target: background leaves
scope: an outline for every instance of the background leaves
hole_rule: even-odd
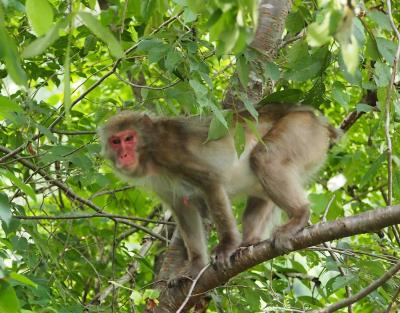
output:
[[[256,129],[256,106],[271,103],[301,103],[320,109],[336,127],[354,117],[343,140],[331,149],[326,165],[309,187],[313,223],[367,211],[387,205],[387,156],[384,129],[384,106],[397,44],[384,4],[380,2],[353,3],[353,10],[345,10],[341,1],[294,1],[277,57],[254,68],[254,63],[260,56],[256,50],[247,47],[253,38],[257,7],[256,1],[162,1],[150,0],[110,1],[11,0],[0,2],[0,196],[0,312],[63,312],[104,311],[143,312],[148,299],[157,298],[157,293],[151,289],[160,253],[166,245],[151,237],[165,216],[158,199],[139,188],[134,188],[117,178],[101,156],[96,130],[106,119],[120,110],[138,110],[160,115],[173,116],[212,115],[209,140],[219,138],[229,131],[233,132],[238,156],[242,153],[245,140],[242,126],[232,129],[232,113],[221,105],[229,88],[236,90],[237,99],[249,113],[248,127]],[[384,273],[393,263],[398,262],[399,243],[393,227],[377,234],[373,233],[332,242],[332,248],[317,247],[274,259],[241,274],[224,286],[215,290],[209,308],[210,312],[259,312],[268,307],[295,311],[322,307],[346,297],[346,285],[356,292]],[[390,130],[393,142],[394,204],[400,199],[399,124],[398,67],[395,86],[390,102],[392,110]],[[393,312],[397,309],[393,296],[400,283],[396,277],[355,305],[355,312],[383,311],[394,301]],[[97,293],[122,276],[134,262],[136,267],[134,282],[100,304],[91,303]],[[260,103],[254,103],[252,95],[246,93],[254,71],[263,73],[260,79],[267,88]],[[79,214],[94,215],[96,210],[128,218],[117,220],[106,217],[63,219],[47,219]],[[344,175],[345,184],[337,190],[328,189],[328,180],[339,175]],[[239,198],[234,204],[235,213],[239,220],[245,201]],[[400,3],[393,1],[394,21],[399,24]],[[211,234],[210,249],[216,244],[215,235]],[[148,220],[134,221],[128,217],[141,217]],[[165,237],[171,233],[164,229],[159,236]]]

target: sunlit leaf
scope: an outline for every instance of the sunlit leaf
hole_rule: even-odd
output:
[[[30,58],[41,54],[59,38],[59,31],[66,26],[67,22],[65,20],[61,20],[50,28],[46,34],[42,37],[36,39],[32,42],[26,47],[24,49],[21,55],[22,55],[23,58]]]
[[[386,159],[387,155],[386,153],[382,153],[371,165],[368,170],[361,179],[360,182],[360,188],[363,188],[367,183],[371,183],[371,180],[376,176],[381,165]]]
[[[20,308],[19,301],[13,287],[3,281],[4,282],[0,282],[0,313],[18,313],[20,312]]]
[[[7,224],[9,224],[12,215],[11,212],[11,205],[10,203],[7,195],[3,193],[0,193],[0,220],[4,221]]]
[[[7,33],[5,28],[1,22],[0,24],[0,47],[1,45],[0,56],[5,62],[8,73],[12,79],[16,84],[26,86],[27,84],[27,77],[25,72],[22,67],[19,56],[17,51],[17,47],[14,42]]]
[[[27,15],[30,23],[31,23],[33,29],[38,36],[42,36],[51,28],[53,21],[53,15],[54,17],[53,8],[47,0],[26,0],[25,6]]]
[[[105,27],[91,14],[87,12],[79,12],[78,15],[86,26],[90,29],[90,31],[100,39],[105,42],[110,50],[110,52],[114,57],[121,58],[124,54],[120,44],[111,32]]]
[[[241,123],[237,123],[236,126],[234,135],[235,147],[237,155],[240,157],[240,156],[243,152],[245,148],[246,141],[245,132],[243,125]]]
[[[25,183],[11,172],[12,171],[2,171],[1,173],[0,171],[0,175],[9,179],[12,183],[14,185],[24,192],[27,195],[34,200],[36,199],[36,194],[34,190],[33,190],[31,186]]]
[[[37,284],[35,283],[31,280],[25,276],[21,274],[15,272],[11,272],[9,276],[10,278],[23,284],[29,286],[33,287],[37,287]]]

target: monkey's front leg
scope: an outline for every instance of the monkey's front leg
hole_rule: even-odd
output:
[[[180,234],[186,246],[188,257],[188,262],[174,277],[170,278],[168,284],[171,286],[178,285],[182,279],[190,278],[194,278],[202,268],[206,265],[208,261],[207,248],[205,240],[206,238],[204,233],[202,220],[199,212],[200,208],[196,207],[193,202],[187,201],[182,199],[182,203],[174,206],[172,208],[173,213],[179,228]]]
[[[219,240],[219,244],[214,248],[213,253],[217,262],[222,264],[225,266],[230,266],[230,258],[235,251],[239,247],[240,239],[240,235],[237,229],[237,224],[233,214],[230,202],[225,189],[220,185],[212,185],[205,188],[205,193],[210,213],[215,224]]]

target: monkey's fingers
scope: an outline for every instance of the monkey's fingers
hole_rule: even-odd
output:
[[[223,267],[230,267],[231,265],[231,258],[235,252],[237,248],[237,245],[227,245],[219,244],[214,250],[213,255],[212,253],[213,262],[218,265],[220,265]]]

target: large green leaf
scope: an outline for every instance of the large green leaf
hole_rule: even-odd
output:
[[[19,301],[17,297],[13,287],[3,281],[1,282],[0,283],[0,313],[19,313],[20,311]]]
[[[50,28],[43,37],[37,38],[26,47],[24,49],[21,55],[22,55],[23,58],[30,58],[41,54],[59,38],[59,31],[66,26],[67,23],[66,20],[61,20]]]
[[[0,56],[5,62],[8,73],[12,79],[16,84],[26,86],[27,84],[27,77],[25,72],[22,67],[15,42],[9,37],[3,24],[0,22]]]
[[[9,224],[12,215],[11,212],[11,205],[7,195],[3,193],[0,193],[0,220],[4,221],[7,224]]]
[[[47,0],[26,0],[25,6],[27,15],[30,23],[31,23],[33,29],[38,36],[42,36],[43,35],[50,30],[53,22],[53,15],[54,17],[53,8]]]
[[[86,26],[88,27],[93,34],[106,43],[109,49],[111,54],[115,57],[119,58],[123,57],[124,53],[122,49],[120,44],[110,31],[105,27],[91,14],[87,12],[79,12],[78,15]]]

